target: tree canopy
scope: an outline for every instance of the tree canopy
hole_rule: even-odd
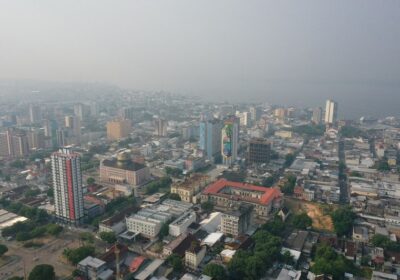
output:
[[[169,196],[170,199],[174,200],[181,201],[181,196],[180,198],[179,194],[175,193],[171,193]]]
[[[375,247],[379,247],[383,248],[388,251],[396,252],[400,252],[400,244],[397,242],[391,240],[386,236],[379,234],[375,234],[372,238],[371,242]]]
[[[201,203],[201,209],[206,212],[208,213],[212,212],[214,207],[213,203],[209,201],[204,201],[206,202]]]
[[[281,188],[281,191],[285,194],[293,194],[297,179],[297,177],[296,176],[292,174],[288,174],[285,179],[286,180],[284,184]]]
[[[203,274],[204,274],[213,278],[211,279],[220,280],[226,280],[227,278],[227,274],[225,270],[225,268],[218,264],[212,263],[210,263],[206,265],[203,270]]]
[[[281,249],[281,239],[262,229],[256,232],[253,237],[255,244],[254,249],[245,251],[241,250],[238,250],[228,265],[229,279],[251,279],[259,279],[263,277],[267,269],[270,268],[273,262],[281,257],[280,251]]]
[[[296,228],[301,229],[306,229],[312,225],[312,219],[307,215],[308,214],[304,212],[299,214],[298,214],[293,217],[293,224]]]
[[[169,256],[168,257],[166,260],[169,265],[171,265],[174,271],[175,272],[179,272],[183,271],[183,264],[182,259],[179,255],[175,254],[173,254]]]
[[[354,212],[352,211],[350,207],[341,207],[331,213],[331,215],[335,231],[336,232],[338,236],[348,236],[351,234],[355,216]]]
[[[71,264],[76,265],[81,261],[87,257],[93,255],[95,252],[95,248],[91,246],[84,246],[74,249],[70,249],[68,248],[63,251],[63,254]]]
[[[112,244],[116,242],[117,240],[116,236],[114,232],[101,232],[99,235],[101,239],[109,244]]]
[[[159,191],[159,189],[167,188],[171,185],[172,181],[170,177],[162,177],[160,180],[149,183],[145,188],[146,195],[147,194],[153,194]]]
[[[8,250],[7,246],[6,246],[2,244],[0,244],[0,257],[2,257]]]
[[[358,269],[355,266],[353,262],[347,259],[342,255],[337,254],[330,246],[323,244],[325,245],[321,245],[317,248],[314,263],[310,270],[316,274],[321,274],[332,275],[333,279],[344,279],[344,273],[351,273],[355,275],[359,273]]]
[[[28,280],[44,280],[42,279],[51,280],[55,280],[55,274],[53,266],[46,264],[41,264],[36,266],[35,266],[29,275]]]

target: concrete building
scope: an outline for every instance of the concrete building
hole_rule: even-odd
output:
[[[9,212],[3,209],[0,209],[0,236],[3,229],[14,225],[15,224],[19,222],[23,222],[29,220],[25,217],[16,215],[16,214]]]
[[[278,108],[274,110],[274,115],[277,119],[282,121],[283,120],[286,118],[287,114],[287,110],[284,108]]]
[[[30,151],[40,149],[45,148],[45,140],[44,131],[41,129],[36,129],[38,128],[34,129],[31,129],[33,130],[27,132],[27,137],[29,149]]]
[[[180,217],[175,220],[170,224],[169,225],[169,234],[176,237],[186,232],[188,227],[194,222],[196,221],[196,216],[195,212],[191,211],[184,214]]]
[[[56,217],[59,222],[77,225],[81,224],[83,222],[84,214],[84,204],[82,184],[82,179],[80,158],[79,154],[72,152],[70,148],[64,148],[52,154],[51,159],[54,194],[55,209]]]
[[[132,125],[130,120],[126,119],[122,119],[120,120],[116,120],[107,122],[107,136],[108,140],[112,141],[117,140],[128,137],[132,129]]]
[[[147,182],[150,180],[150,172],[148,167],[142,164],[132,161],[129,154],[125,152],[117,154],[117,158],[105,159],[101,161],[100,166],[100,181],[117,184],[129,184],[133,186],[137,186]]]
[[[206,254],[206,246],[201,246],[197,243],[193,242],[193,243],[189,249],[185,252],[185,266],[191,269],[197,269],[197,268],[205,256]]]
[[[248,205],[241,205],[238,209],[222,213],[221,226],[221,230],[224,234],[233,236],[237,236],[243,234],[248,230],[252,223],[252,206]]]
[[[87,105],[80,103],[78,103],[74,105],[74,114],[75,116],[80,118],[80,120],[85,121],[89,114],[89,107]]]
[[[29,107],[29,119],[31,124],[35,124],[40,122],[41,120],[41,110],[40,106],[32,104],[30,104]]]
[[[107,263],[102,260],[89,256],[78,263],[77,267],[78,269],[86,279],[91,280],[108,280],[113,278],[113,271],[107,268]]]
[[[220,156],[221,150],[221,132],[223,125],[222,120],[217,119],[202,121],[199,126],[200,133],[199,142],[199,148],[203,151],[205,156],[210,160],[213,161]]]
[[[182,201],[188,202],[191,203],[196,203],[197,201],[196,197],[195,196],[199,193],[207,186],[209,178],[208,176],[200,174],[193,174],[191,177],[182,182],[179,182],[172,184],[171,189],[171,193],[175,193],[179,195]]]
[[[124,119],[126,120],[116,120],[107,122],[107,139],[111,141],[118,140],[128,137],[132,130],[132,122],[129,120]]]
[[[260,220],[266,220],[273,213],[281,209],[283,201],[283,196],[279,189],[280,188],[267,188],[244,183],[235,182],[224,179],[219,179],[219,180],[211,184],[202,192],[201,199],[202,202],[209,201],[213,203],[216,210],[226,211],[235,208],[239,208],[241,205],[246,204],[253,206],[253,217]]]
[[[167,133],[168,121],[164,119],[160,118],[159,118],[155,120],[156,135],[160,137],[166,137],[167,135]]]
[[[312,122],[317,125],[321,124],[322,120],[322,116],[323,112],[321,107],[318,107],[313,109]]]
[[[152,239],[156,237],[160,230],[162,225],[168,222],[173,219],[176,219],[189,212],[190,209],[193,205],[189,203],[167,199],[159,205],[154,206],[150,208],[145,208],[140,211],[134,215],[126,218],[126,223],[128,231],[140,233],[144,236]]]
[[[328,100],[326,101],[325,118],[325,123],[328,124],[332,124],[336,123],[337,119],[338,103],[332,100]]]
[[[128,231],[139,233],[148,238],[153,239],[158,235],[163,224],[167,223],[172,217],[172,214],[167,212],[160,212],[155,209],[151,209],[147,208],[149,209],[144,209],[138,212],[138,213],[126,218],[126,224]]]
[[[29,148],[28,139],[26,131],[18,129],[13,128],[9,128],[4,132],[0,134],[0,155],[6,157],[13,158],[24,157],[29,154]]]
[[[261,118],[261,109],[258,107],[252,106],[252,108],[251,106],[249,110],[250,112],[251,119],[253,123],[253,124]]]
[[[248,147],[248,163],[253,164],[253,163],[257,164],[268,163],[270,159],[271,155],[271,144],[267,139],[261,138],[255,138],[250,140]]]
[[[239,120],[234,115],[224,120],[224,126],[221,133],[221,152],[223,164],[230,166],[234,163],[237,158],[238,149],[239,141]]]
[[[74,136],[80,136],[81,134],[81,120],[79,117],[75,116],[65,116],[64,122],[65,128],[67,128],[71,131]]]

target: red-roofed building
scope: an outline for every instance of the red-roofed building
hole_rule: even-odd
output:
[[[270,214],[281,208],[283,203],[283,196],[279,188],[268,188],[244,183],[229,181],[225,179],[219,179],[219,180],[209,185],[202,193],[201,198],[202,202],[208,201],[212,202],[217,209],[223,210],[227,208],[239,207],[240,204],[249,204],[253,206],[253,213],[255,217],[262,220],[266,220]]]
[[[146,259],[142,256],[139,256],[135,258],[130,265],[129,269],[131,273],[132,273],[136,272],[143,263],[145,260]]]

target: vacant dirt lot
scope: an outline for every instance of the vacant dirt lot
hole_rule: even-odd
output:
[[[316,229],[323,231],[333,231],[333,225],[331,217],[324,212],[324,208],[329,207],[334,208],[334,205],[324,205],[312,202],[303,201],[290,198],[285,198],[285,205],[294,213],[306,212],[313,221],[312,227]]]
[[[52,237],[39,239],[35,240],[46,245],[36,249],[30,248],[24,248],[20,242],[13,241],[4,243],[9,249],[7,255],[13,259],[13,261],[0,268],[0,280],[7,279],[13,276],[24,276],[24,269],[27,276],[33,267],[39,264],[49,264],[54,266],[56,273],[61,279],[70,275],[75,268],[66,262],[61,256],[64,249],[68,247],[76,248],[80,245],[78,240],[74,233],[64,232],[57,238]]]

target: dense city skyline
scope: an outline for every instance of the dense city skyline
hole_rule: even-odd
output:
[[[203,96],[211,100],[258,101],[299,106],[334,98],[343,104],[343,112],[356,111],[362,116],[370,112],[375,115],[382,111],[397,113],[392,101],[399,101],[400,45],[399,23],[400,4],[396,1],[337,1],[330,3],[315,1],[293,2],[287,1],[256,1],[250,4],[239,1],[174,1],[162,2],[120,1],[113,3],[106,1],[87,1],[72,4],[68,1],[27,1],[23,3],[14,1],[4,1],[6,8],[0,10],[0,33],[2,37],[0,78],[60,81],[103,82],[137,90],[159,91],[163,90],[182,94]],[[367,104],[375,104],[376,108],[366,109]]]

